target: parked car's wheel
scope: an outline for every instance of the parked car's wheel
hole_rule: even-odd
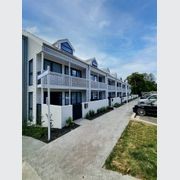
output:
[[[141,116],[144,116],[146,113],[144,109],[140,108],[137,109],[137,114]]]

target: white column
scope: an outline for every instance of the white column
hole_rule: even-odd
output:
[[[62,64],[62,74],[66,74],[64,72],[64,64]]]
[[[69,61],[68,65],[69,69],[69,89],[71,86],[71,63]]]
[[[99,74],[97,74],[97,76],[98,88],[99,90]]]
[[[71,105],[71,89],[69,89],[69,105]]]
[[[108,97],[108,78],[106,74],[105,79],[105,83],[107,84],[106,93],[106,100]]]
[[[91,98],[91,68],[92,67],[88,66],[88,70],[89,78],[89,102]]]
[[[86,78],[88,81],[86,92],[86,102],[90,101],[89,100],[89,80],[90,82],[89,76],[89,72],[87,67],[86,69]]]
[[[42,116],[43,106],[44,96],[43,83],[42,85],[43,80],[41,78],[41,118]],[[44,52],[41,52],[41,74],[43,72],[44,60]]]
[[[38,56],[36,53],[33,59],[33,123],[36,123],[37,119],[36,120],[37,114],[37,110],[36,112],[37,106],[37,60]]]
[[[117,81],[115,79],[115,97],[117,97]]]

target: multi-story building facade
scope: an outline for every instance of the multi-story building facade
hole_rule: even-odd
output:
[[[129,84],[128,84],[120,78],[117,77],[117,74],[111,74],[109,69],[102,69],[98,68],[98,63],[95,58],[92,58],[87,60],[83,60],[75,56],[74,55],[74,48],[68,39],[59,40],[53,44],[51,44],[28,32],[23,30],[22,39],[22,56],[23,66],[22,70],[23,78],[23,120],[30,120],[35,123],[41,121],[43,104],[47,103],[46,102],[47,94],[47,78],[45,77],[39,81],[37,78],[38,75],[47,69],[48,65],[50,69],[49,79],[50,77],[50,82],[49,86],[51,90],[50,95],[50,104],[60,106],[67,106],[71,105],[73,106],[81,104],[85,102],[96,101],[113,98],[119,97],[120,98],[131,95],[131,89]],[[81,113],[76,113],[76,116],[73,111],[73,118],[76,119],[82,117]]]

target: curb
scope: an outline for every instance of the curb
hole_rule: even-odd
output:
[[[155,123],[151,123],[153,122],[145,121],[138,118],[140,117],[136,117],[136,113],[133,113],[130,118],[130,120],[141,122],[153,125],[157,126],[157,124]]]

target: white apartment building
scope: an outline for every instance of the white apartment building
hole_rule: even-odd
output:
[[[57,40],[53,45],[26,31],[22,31],[22,76],[23,80],[22,89],[23,103],[22,101],[23,108],[22,115],[24,121],[30,120],[36,124],[46,121],[46,116],[47,107],[46,103],[47,91],[47,76],[40,80],[36,79],[38,75],[47,69],[48,65],[50,68],[50,72],[49,76],[50,80],[50,99],[52,118],[54,121],[54,127],[58,127],[63,128],[66,117],[71,117],[75,120],[85,116],[85,112],[96,107],[96,109],[100,107],[111,105],[112,102],[118,102],[120,103],[131,96],[131,89],[130,85],[118,78],[116,74],[112,74],[109,69],[102,69],[98,68],[98,63],[95,57],[87,60],[83,60],[75,56],[74,55],[74,48],[68,39]]]

